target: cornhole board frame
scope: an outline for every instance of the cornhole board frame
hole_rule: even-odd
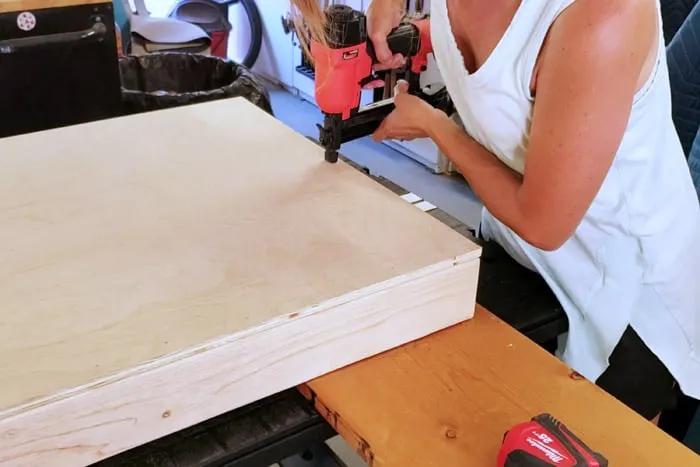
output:
[[[473,317],[481,248],[346,164],[324,162],[322,149],[241,97],[28,134],[0,140],[0,300],[3,304],[0,321],[0,466],[84,466],[193,425]]]

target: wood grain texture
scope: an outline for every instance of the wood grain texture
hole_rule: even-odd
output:
[[[473,319],[318,378],[299,388],[316,406],[321,413],[372,467],[390,467],[407,465],[445,467],[481,467],[494,465],[505,431],[539,413],[549,412],[561,420],[588,444],[608,457],[611,466],[657,467],[662,466],[700,467],[700,457],[577,374],[506,324],[478,305]]]
[[[19,13],[26,11],[55,8],[68,7],[82,5],[87,5],[107,3],[111,3],[110,1],[102,0],[0,0],[0,14],[16,12]]]
[[[4,355],[0,368],[0,466],[81,466],[185,427],[472,316],[480,248],[346,165],[325,163],[321,149],[241,98],[115,119],[0,140],[0,244],[7,246],[0,256],[0,351]]]

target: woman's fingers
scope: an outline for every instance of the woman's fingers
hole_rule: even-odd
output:
[[[366,16],[367,28],[368,34],[375,50],[375,54],[379,62],[386,67],[391,67],[395,58],[387,42],[387,38],[391,31],[399,25],[403,13],[402,8],[399,2],[391,1],[374,1],[370,2],[365,12]]]
[[[394,94],[396,95],[402,93],[408,93],[409,89],[409,85],[407,81],[403,80],[398,80],[394,88]]]
[[[374,65],[373,68],[375,71],[379,71],[393,69],[402,68],[405,63],[404,57],[400,54],[396,54],[391,58],[383,62]]]
[[[383,140],[391,139],[403,141],[410,141],[420,136],[415,131],[395,125],[386,118],[372,135],[372,139],[376,142],[385,141]]]
[[[383,120],[375,131],[372,135],[372,139],[376,142],[386,139],[387,135],[387,129],[389,118],[391,117],[391,113],[388,117]]]

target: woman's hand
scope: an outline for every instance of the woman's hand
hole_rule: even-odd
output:
[[[396,85],[394,101],[395,109],[382,122],[372,136],[375,141],[380,141],[388,139],[409,140],[428,137],[429,133],[428,129],[435,124],[440,112],[421,99],[408,93],[408,85],[407,81],[399,80]]]
[[[390,32],[394,29],[399,26],[402,14],[402,2],[399,0],[372,0],[366,12],[368,33],[376,54],[379,64],[375,69],[393,69],[401,66],[404,59],[400,54],[393,54],[388,45],[387,38]]]

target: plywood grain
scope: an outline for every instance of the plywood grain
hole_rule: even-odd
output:
[[[26,11],[30,11],[44,9],[68,7],[82,5],[99,4],[112,2],[104,0],[0,0],[0,14],[15,12],[20,13]]]
[[[187,426],[472,316],[480,248],[343,163],[326,164],[321,149],[243,99],[232,99],[0,140],[0,300],[3,304],[0,319],[0,465],[83,465]]]
[[[408,465],[431,467],[475,467],[494,466],[504,433],[512,427],[538,414],[548,412],[561,420],[589,445],[607,456],[611,467],[620,466],[650,467],[667,466],[699,467],[700,460],[698,456],[569,368],[483,308],[478,307],[473,319],[318,378],[299,388],[324,416],[372,467],[390,467]]]

